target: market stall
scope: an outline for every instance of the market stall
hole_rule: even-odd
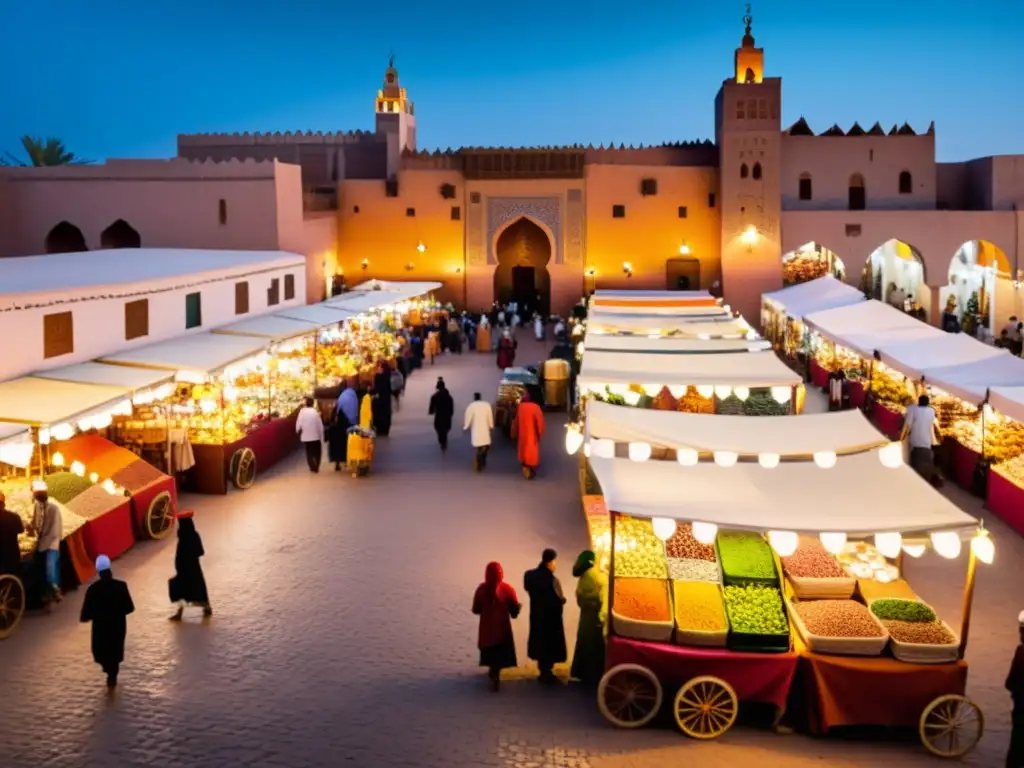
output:
[[[655,337],[725,339],[758,338],[757,334],[746,322],[743,318],[724,315],[717,317],[635,313],[631,314],[619,313],[614,314],[595,311],[588,318],[586,325],[586,333],[594,335],[605,335],[628,334]]]
[[[739,338],[731,339],[720,338],[714,339],[663,337],[651,338],[644,336],[626,336],[593,334],[588,333],[584,338],[585,350],[591,352],[596,351],[667,354],[713,354],[750,352],[770,350],[772,345],[768,340]]]
[[[807,332],[803,324],[804,316],[817,312],[855,304],[866,300],[862,291],[831,276],[827,275],[810,281],[794,285],[763,295],[761,324],[764,334],[787,359],[795,360],[806,357],[808,352]]]

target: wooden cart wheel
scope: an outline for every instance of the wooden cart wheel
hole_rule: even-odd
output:
[[[170,534],[173,524],[172,500],[169,492],[164,491],[154,497],[147,511],[145,521],[146,531],[150,539],[157,540],[163,539]]]
[[[984,731],[984,716],[978,705],[971,700],[961,695],[944,695],[933,700],[925,709],[921,716],[919,724],[919,734],[924,747],[934,755],[947,758],[957,758],[964,755],[976,746]]]
[[[599,710],[608,721],[621,728],[639,728],[650,722],[660,710],[663,698],[662,686],[655,675],[648,668],[635,664],[620,664],[607,671],[600,681],[597,694]]]
[[[0,641],[10,636],[20,622],[25,610],[26,597],[23,584],[17,576],[0,574]]]
[[[230,461],[230,479],[236,488],[243,490],[252,486],[255,481],[257,472],[256,457],[251,448],[244,447],[235,451]]]
[[[734,689],[725,681],[713,676],[701,676],[692,679],[680,688],[674,700],[673,712],[677,725],[684,734],[694,739],[707,740],[719,737],[732,727],[738,715],[738,700]]]

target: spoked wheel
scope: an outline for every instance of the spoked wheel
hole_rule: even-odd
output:
[[[11,575],[0,575],[0,641],[10,636],[18,625],[24,613],[26,597],[23,584],[18,577]]]
[[[639,728],[650,722],[660,709],[663,698],[662,686],[655,675],[648,668],[635,664],[622,664],[614,667],[604,674],[599,684],[597,695],[599,710],[608,721],[621,728]]]
[[[684,734],[694,739],[707,740],[719,737],[732,727],[738,715],[738,700],[733,688],[725,681],[713,676],[701,676],[690,680],[680,688],[674,700],[673,712],[677,725]]]
[[[157,495],[152,501],[147,512],[145,521],[146,531],[150,539],[157,540],[163,539],[170,534],[173,524],[172,502],[170,493],[164,491]]]
[[[976,746],[984,731],[984,717],[982,711],[972,700],[960,695],[945,695],[937,698],[928,705],[920,717],[919,734],[925,748],[934,755],[947,758],[957,758],[964,755]]]
[[[252,486],[255,482],[257,470],[255,453],[248,447],[244,447],[235,451],[230,461],[230,479],[236,488],[243,490]]]

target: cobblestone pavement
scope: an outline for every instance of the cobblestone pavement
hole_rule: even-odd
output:
[[[176,626],[167,622],[166,580],[172,573],[173,541],[140,545],[115,564],[115,574],[129,581],[138,610],[130,620],[127,659],[116,696],[108,698],[89,652],[88,629],[75,623],[83,592],[72,593],[52,615],[30,615],[13,638],[0,644],[0,764],[3,768],[285,766],[546,766],[592,768],[666,768],[690,762],[704,766],[910,766],[935,764],[916,743],[845,741],[773,734],[741,726],[711,744],[687,740],[666,726],[631,732],[609,728],[597,712],[592,695],[571,687],[545,691],[532,680],[508,682],[500,695],[490,694],[476,665],[475,623],[468,606],[487,560],[500,560],[515,587],[546,545],[562,552],[560,573],[568,592],[573,586],[568,567],[585,542],[574,463],[565,457],[558,417],[551,417],[541,477],[529,484],[518,474],[511,446],[499,442],[486,475],[471,473],[471,450],[461,434],[448,455],[439,454],[425,410],[435,375],[443,374],[453,390],[459,416],[476,388],[492,399],[498,377],[491,356],[473,355],[445,359],[414,376],[390,438],[380,441],[373,476],[359,480],[329,471],[313,477],[298,452],[245,493],[190,498],[207,551],[204,565],[217,613],[205,626],[198,617]],[[997,564],[980,572],[972,633],[970,694],[982,704],[987,718],[987,735],[968,765],[1000,765],[1007,738],[1009,700],[1001,688],[1014,644],[1022,593],[1016,573],[1024,563],[1024,542],[996,521]],[[911,563],[910,578],[951,623],[959,614],[960,567],[931,558]],[[520,618],[515,627],[521,662],[525,661],[526,622]],[[544,352],[525,340],[519,359],[540,361]],[[575,609],[567,611],[567,636],[575,635]],[[827,512],[827,499],[813,501]]]

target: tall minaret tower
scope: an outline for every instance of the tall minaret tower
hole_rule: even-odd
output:
[[[716,141],[719,151],[719,188],[720,192],[722,275],[725,300],[733,309],[741,312],[752,325],[760,325],[761,294],[781,288],[781,203],[780,182],[781,160],[781,78],[765,78],[764,73],[764,51],[756,46],[752,31],[752,17],[749,4],[744,19],[745,33],[735,54],[733,75],[724,82],[716,98]]]
[[[408,99],[405,88],[400,87],[398,72],[394,65],[394,56],[391,55],[385,72],[383,87],[377,92],[375,129],[377,133],[384,133],[388,135],[388,177],[393,178],[397,175],[402,150],[416,151],[416,123],[413,102]]]

